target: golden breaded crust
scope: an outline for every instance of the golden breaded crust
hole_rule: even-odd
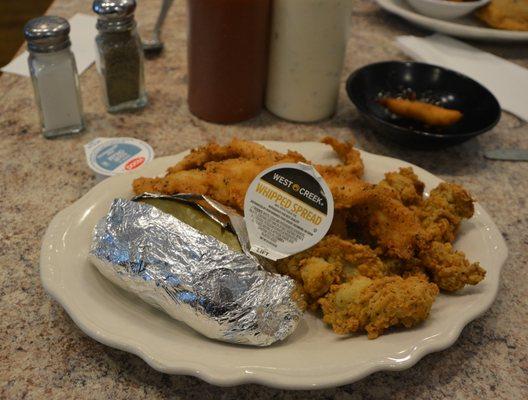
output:
[[[333,330],[339,334],[347,334],[362,330],[367,332],[369,339],[375,339],[387,329],[394,326],[402,326],[409,328],[425,320],[428,316],[434,301],[439,292],[436,285],[418,277],[403,278],[398,276],[392,276],[372,280],[364,277],[355,278],[344,284],[332,286],[330,293],[319,301],[323,312],[323,320],[332,326]]]
[[[270,150],[259,144],[234,138],[228,145],[224,146],[212,143],[194,150],[180,162],[169,168],[165,176],[158,178],[136,178],[133,183],[133,189],[136,194],[151,192],[167,194],[184,193],[193,193],[207,195],[223,204],[230,206],[242,212],[246,190],[252,181],[260,172],[269,167],[281,163],[294,163],[301,162],[310,163],[300,154],[291,150],[284,154]],[[344,164],[335,166],[315,166],[325,179],[335,196],[334,201],[336,208],[346,207],[347,196],[361,190],[367,184],[360,180],[363,170],[363,164],[358,151],[350,144],[341,143],[330,138],[325,141],[334,147],[339,157],[343,160]],[[342,189],[343,181],[347,181],[347,190]]]
[[[395,194],[405,206],[417,206],[421,204],[423,200],[423,195],[425,184],[417,178],[418,177],[410,166],[406,168],[400,168],[398,172],[389,172],[385,174],[385,179],[381,181],[378,185],[393,190]]]
[[[466,258],[464,253],[460,251],[455,251],[450,243],[433,242],[429,248],[420,252],[419,257],[425,268],[431,274],[431,280],[437,284],[442,289],[450,292],[460,290],[466,285],[475,285],[484,279],[486,272],[478,262],[470,263]]]
[[[375,251],[368,246],[359,244],[349,240],[345,240],[329,234],[313,247],[290,257],[278,261],[275,266],[278,272],[289,276],[296,280],[302,288],[307,302],[312,308],[318,308],[317,300],[328,292],[332,284],[337,284],[359,275],[373,278],[382,277],[389,273],[388,267],[380,260]]]
[[[427,244],[433,241],[444,242],[454,242],[461,220],[471,218],[474,212],[474,201],[469,193],[461,186],[456,184],[444,182],[430,192],[430,196],[418,207],[414,209],[417,215],[425,232],[423,238]]]

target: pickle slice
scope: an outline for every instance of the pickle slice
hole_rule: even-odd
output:
[[[223,227],[197,208],[189,204],[174,200],[167,199],[143,198],[138,201],[152,206],[166,213],[171,215],[190,226],[207,235],[212,236],[221,242],[227,245],[230,250],[238,252],[242,252],[240,244],[236,235]]]

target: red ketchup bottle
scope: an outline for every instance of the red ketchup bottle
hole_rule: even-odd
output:
[[[267,73],[268,55],[268,42],[270,19],[270,0],[188,0],[188,74],[189,78],[188,101],[190,111],[199,118],[213,123],[234,123],[249,119],[257,115],[262,110]]]

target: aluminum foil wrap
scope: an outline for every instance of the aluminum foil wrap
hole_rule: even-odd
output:
[[[109,212],[96,226],[89,257],[91,261],[105,277],[122,288],[135,294],[148,303],[163,310],[172,317],[185,323],[197,331],[210,338],[233,343],[260,346],[267,346],[290,335],[296,328],[302,314],[301,310],[292,296],[296,284],[291,278],[266,271],[248,250],[249,246],[243,218],[228,211],[220,205],[202,196],[194,196],[195,200],[205,201],[213,207],[203,211],[220,224],[227,223],[221,219],[227,217],[241,244],[243,253],[233,251],[215,238],[204,234],[170,215],[165,213],[150,205],[122,199],[115,199]]]

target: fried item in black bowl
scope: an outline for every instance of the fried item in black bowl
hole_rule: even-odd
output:
[[[349,98],[373,128],[374,133],[382,135],[392,141],[408,147],[434,149],[460,143],[492,129],[499,121],[501,114],[500,105],[491,92],[475,81],[466,76],[444,68],[423,63],[390,61],[367,65],[357,70],[348,77],[346,88]],[[400,98],[425,102],[448,109],[456,110],[462,113],[462,118],[449,126],[430,126],[417,120],[402,117],[395,114],[382,104],[384,98]]]

